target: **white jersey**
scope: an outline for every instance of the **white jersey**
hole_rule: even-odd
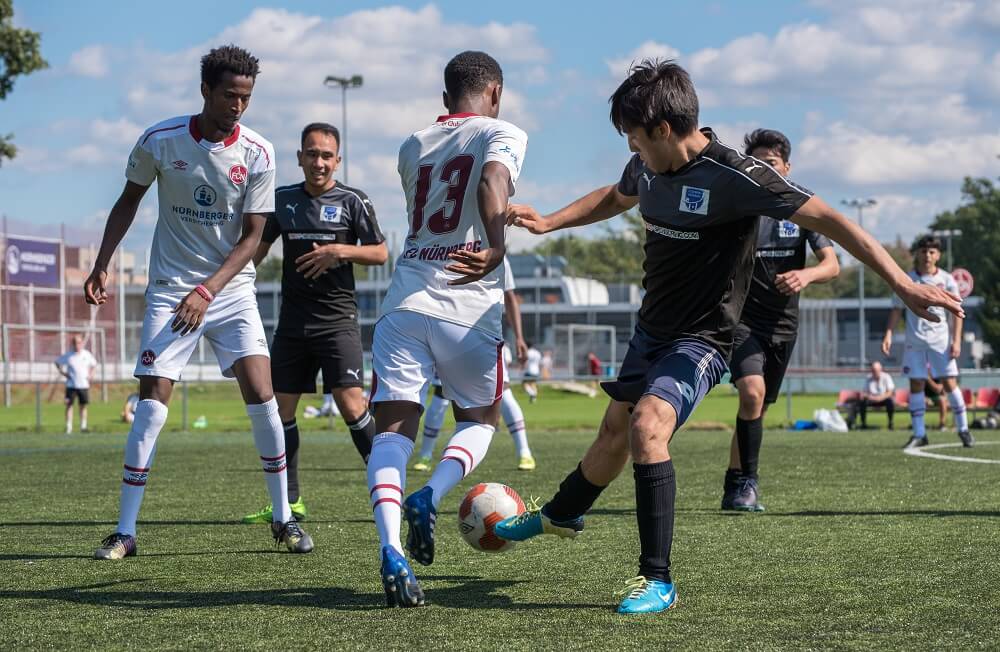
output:
[[[244,125],[238,125],[231,136],[221,143],[206,141],[198,130],[196,116],[182,116],[161,122],[148,129],[139,139],[129,158],[126,179],[146,187],[157,181],[159,212],[151,249],[149,273],[149,286],[160,291],[189,291],[216,272],[235,246],[241,235],[243,215],[247,213],[270,213],[274,211],[275,179],[275,156],[272,144]],[[225,292],[252,286],[256,271],[251,261],[226,285]]]
[[[511,267],[507,258],[505,257],[503,262],[504,274],[505,291],[511,291],[517,288]]]
[[[98,366],[98,362],[90,352],[86,349],[79,351],[70,351],[62,355],[55,361],[60,367],[64,367],[67,375],[66,386],[71,389],[88,389],[90,385],[90,373]]]
[[[893,307],[905,309],[905,341],[907,349],[931,350],[939,352],[944,352],[950,344],[950,331],[948,314],[944,308],[938,307],[930,307],[929,311],[939,317],[940,321],[932,322],[921,318],[905,308],[898,296],[893,296]],[[951,274],[939,268],[934,274],[920,275],[915,269],[908,272],[910,279],[917,283],[937,286],[958,296],[958,289],[957,284]]]
[[[436,123],[412,135],[400,147],[398,169],[407,201],[410,230],[382,306],[382,314],[398,310],[411,310],[456,323],[482,329],[500,338],[505,283],[504,270],[499,267],[479,281],[459,286],[449,286],[448,282],[460,277],[443,269],[452,262],[447,255],[460,249],[479,251],[489,245],[478,207],[478,186],[484,165],[492,160],[505,165],[510,172],[511,196],[522,165],[527,139],[523,131],[508,122],[472,114],[440,116]]]
[[[878,395],[894,391],[895,387],[893,380],[888,373],[882,372],[877,380],[873,376],[869,375],[865,382],[864,391],[870,395]]]
[[[534,376],[540,376],[540,366],[542,355],[536,348],[533,347],[528,349],[526,362],[525,365],[525,373]]]

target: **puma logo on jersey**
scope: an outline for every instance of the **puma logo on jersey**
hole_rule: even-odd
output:
[[[356,381],[360,379],[360,369],[354,370],[356,369],[346,369],[346,373],[354,377]]]
[[[652,182],[656,179],[653,177],[649,176],[647,172],[643,172],[642,179],[646,181],[647,185],[647,191],[650,191]]]
[[[764,167],[764,166],[755,161],[752,161],[750,166],[745,168],[744,172],[749,173],[756,169]]]
[[[293,216],[296,212],[297,204],[286,203],[286,209],[287,209],[292,212]]]

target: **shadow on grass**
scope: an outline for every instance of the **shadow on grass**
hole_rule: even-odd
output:
[[[338,587],[317,587],[222,591],[154,591],[137,588],[128,589],[125,585],[152,581],[152,577],[51,589],[35,590],[0,590],[0,600],[46,600],[101,607],[111,607],[149,610],[257,605],[266,606],[321,608],[345,611],[367,611],[385,608],[382,593],[359,593],[351,589]],[[424,583],[428,604],[450,608],[522,610],[555,609],[608,609],[608,605],[553,603],[554,604],[517,603],[508,596],[493,592],[522,582],[513,580],[484,580],[480,578],[453,576],[427,578]],[[434,588],[435,583],[444,581],[457,582],[455,586]]]
[[[280,549],[273,548],[254,550],[223,550],[165,553],[141,553],[142,558],[171,557],[200,556],[239,555],[252,555],[283,554]],[[75,559],[92,560],[93,556],[89,554],[61,554],[57,553],[43,554],[25,554],[9,553],[0,555],[0,561],[20,561],[66,559]]]
[[[74,527],[107,526],[113,527],[117,526],[117,521],[14,521],[10,522],[0,522],[0,527]],[[137,525],[144,526],[239,526],[250,527],[263,524],[243,524],[237,519],[230,520],[139,520]],[[305,523],[312,524],[324,524],[342,522],[351,522],[344,519],[315,519],[311,518]]]
[[[969,510],[941,510],[925,509],[923,510],[862,510],[852,511],[830,510],[808,510],[782,513],[768,512],[766,516],[781,517],[824,517],[847,516],[877,516],[881,517],[902,516],[962,517],[1000,517],[1000,511],[994,510],[977,511]]]

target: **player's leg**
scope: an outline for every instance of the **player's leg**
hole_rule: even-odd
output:
[[[629,423],[632,407],[630,403],[611,400],[607,407],[596,438],[576,468],[562,480],[555,495],[540,508],[530,509],[520,515],[503,520],[494,527],[497,535],[507,540],[522,541],[540,534],[551,534],[566,538],[576,537],[584,529],[584,517],[607,486],[620,475],[629,457]]]
[[[89,389],[83,389],[78,391],[78,399],[80,426],[81,432],[89,432],[88,422]]]
[[[953,418],[958,436],[964,447],[970,447],[974,446],[974,440],[970,432],[964,398],[957,382],[958,370],[956,360],[951,358],[947,352],[941,352],[929,351],[930,364],[933,376],[942,378],[942,392],[946,397],[953,413]],[[940,402],[944,402],[942,396]]]
[[[431,467],[431,459],[439,434],[444,422],[447,411],[451,404],[450,400],[444,397],[442,388],[439,380],[435,379],[431,386],[433,390],[431,402],[424,414],[421,447],[417,462],[413,464],[413,469],[419,471],[429,471]]]
[[[352,442],[366,465],[371,453],[372,441],[377,432],[374,420],[368,409],[368,405],[363,395],[364,378],[363,373],[363,356],[360,329],[354,328],[336,332],[327,339],[326,345],[322,348],[323,360],[324,383],[329,385],[336,405],[351,434]]]
[[[282,544],[291,552],[304,553],[313,550],[312,540],[292,517],[287,493],[287,463],[284,432],[273,389],[270,356],[263,327],[254,295],[249,292],[237,292],[228,296],[224,294],[217,296],[207,311],[205,319],[205,335],[211,344],[224,376],[236,378],[246,407],[255,445],[263,467],[265,480],[272,508],[271,533],[277,543]]]
[[[766,390],[765,373],[768,361],[764,345],[745,325],[739,325],[734,336],[734,350],[731,367],[732,381],[737,388],[739,403],[735,429],[731,441],[729,466],[725,474],[721,506],[722,510],[757,511],[762,509],[757,499],[757,483],[756,470],[763,433],[763,417]]]
[[[630,442],[636,488],[636,512],[640,542],[639,575],[625,586],[627,593],[618,608],[620,613],[651,613],[671,608],[675,604],[676,594],[670,572],[676,486],[673,464],[668,446],[673,433],[686,421],[700,401],[721,378],[727,367],[718,351],[699,340],[685,339],[649,349],[652,362],[648,377],[648,384],[632,415],[630,426]]]
[[[512,438],[518,458],[518,470],[533,471],[537,467],[528,442],[527,432],[523,412],[510,386],[509,382],[505,382],[501,402],[501,415]],[[504,360],[504,379],[508,378],[506,362]]]
[[[926,446],[928,442],[925,423],[926,403],[924,388],[928,362],[926,351],[906,349],[903,359],[903,373],[909,376],[910,394],[908,404],[913,433],[903,448]]]
[[[400,533],[402,514],[402,499],[406,484],[406,466],[412,452],[422,407],[420,403],[421,390],[433,374],[433,359],[426,339],[427,317],[411,311],[395,311],[384,315],[376,325],[373,340],[373,373],[371,397],[378,434],[374,437],[367,467],[367,478],[374,518],[380,541],[381,576],[388,606],[410,607],[422,605],[424,600],[423,592],[403,554]]]
[[[64,431],[67,435],[72,434],[72,426],[73,422],[72,417],[74,399],[76,392],[68,386],[65,391],[65,427]]]
[[[376,423],[369,409],[361,387],[338,387],[333,390],[334,399],[343,418],[345,424],[350,431],[353,443],[363,461],[367,464],[371,451],[372,441],[377,433]]]
[[[95,559],[118,559],[136,554],[136,523],[156,448],[157,439],[167,419],[169,402],[173,386],[194,350],[203,331],[204,325],[184,337],[172,330],[170,326],[175,316],[172,311],[182,297],[172,294],[149,293],[147,297],[138,358],[134,373],[139,380],[139,400],[125,445],[119,518],[115,533],[104,539],[101,546],[95,552]]]

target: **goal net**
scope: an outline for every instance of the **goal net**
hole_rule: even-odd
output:
[[[603,369],[618,363],[616,344],[616,327],[608,325],[566,324],[554,326],[553,372],[556,377],[591,377],[588,355],[592,352],[600,359]]]

